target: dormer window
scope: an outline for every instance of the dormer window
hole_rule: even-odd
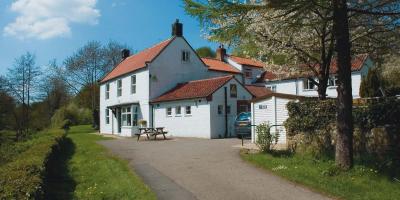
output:
[[[184,62],[190,62],[190,52],[186,50],[183,50],[181,54],[181,60]]]

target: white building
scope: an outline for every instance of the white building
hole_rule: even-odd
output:
[[[295,95],[316,97],[318,94],[316,86],[309,79],[310,76],[302,74],[291,76],[281,76],[272,72],[263,72],[261,79],[257,82],[267,85],[265,86],[275,92]],[[362,78],[367,75],[369,69],[373,67],[373,63],[371,59],[368,55],[359,55],[352,59],[352,64],[351,68],[352,74],[352,90],[353,98],[360,98],[359,92]],[[334,98],[337,97],[336,83],[337,77],[337,72],[338,68],[335,60],[331,63],[330,72],[331,77],[329,78],[327,90],[326,92],[328,97]]]
[[[190,81],[230,75],[234,76],[238,82],[243,82],[243,72],[244,68],[239,69],[229,63],[233,57],[229,56],[224,53],[226,49],[220,48],[217,50],[219,53],[216,59],[201,59],[186,40],[183,36],[182,24],[177,21],[173,24],[172,37],[138,53],[134,55],[130,55],[128,50],[123,50],[123,58],[120,64],[118,65],[100,81],[100,132],[104,134],[114,134],[124,136],[130,136],[138,131],[138,120],[145,120],[150,127],[155,126],[153,112],[154,108],[150,101],[164,94],[172,89],[179,83],[184,83]],[[255,68],[260,69],[260,66],[250,66],[250,68]],[[238,62],[235,66],[242,66]],[[232,109],[233,114],[236,107]],[[256,74],[255,71],[252,80]],[[251,62],[246,58],[247,62]],[[252,62],[259,64],[255,61]]]
[[[150,102],[154,105],[154,125],[157,127],[166,127],[172,136],[185,137],[214,138],[218,138],[231,137],[235,136],[234,127],[234,123],[236,118],[238,101],[249,101],[254,96],[248,91],[233,75],[199,80],[192,81],[185,83],[179,84],[174,88]]]

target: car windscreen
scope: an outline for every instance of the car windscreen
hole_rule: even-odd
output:
[[[251,114],[249,113],[240,113],[237,118],[237,121],[245,121],[250,120]]]

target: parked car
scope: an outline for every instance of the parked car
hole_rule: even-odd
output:
[[[243,136],[247,136],[251,135],[251,113],[249,112],[242,112],[244,113],[240,113],[236,118],[235,123],[235,131],[236,135],[240,138]]]

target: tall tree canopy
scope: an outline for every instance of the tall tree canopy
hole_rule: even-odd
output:
[[[235,45],[254,41],[259,48],[261,54],[282,54],[288,57],[287,61],[292,65],[305,64],[318,78],[318,89],[320,98],[324,98],[325,94],[324,89],[327,83],[327,76],[329,72],[330,60],[334,57],[338,64],[338,100],[337,123],[336,154],[336,164],[345,169],[351,168],[353,162],[352,147],[352,99],[351,76],[351,56],[358,53],[367,53],[379,55],[399,50],[400,0],[361,1],[333,0],[320,0],[316,1],[302,0],[267,0],[259,1],[255,0],[247,1],[213,0],[206,1],[184,0],[186,11],[199,20],[206,29],[209,39]]]
[[[205,46],[203,47],[201,47],[196,49],[196,53],[202,58],[206,57],[210,58],[214,58],[216,56],[216,52],[209,47]]]

